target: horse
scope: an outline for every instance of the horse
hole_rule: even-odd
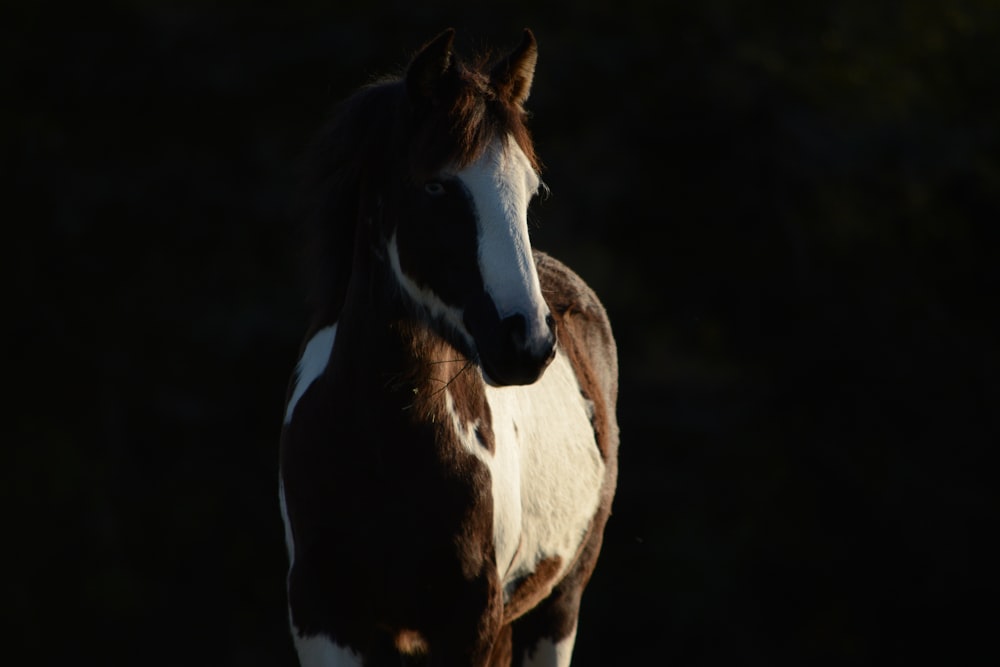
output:
[[[529,29],[518,46],[492,64],[485,57],[467,65],[453,51],[455,30],[449,29],[419,48],[401,75],[366,84],[340,104],[317,140],[315,196],[304,226],[313,261],[312,316],[289,384],[280,444],[279,495],[288,553],[287,600],[292,639],[302,667],[337,665],[569,665],[583,592],[595,568],[616,487],[618,360],[607,312],[589,285],[562,263],[530,246],[527,219],[528,204],[544,187],[525,112],[537,60],[537,42]]]

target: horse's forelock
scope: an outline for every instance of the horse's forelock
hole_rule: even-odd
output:
[[[427,175],[448,166],[465,167],[475,161],[496,138],[510,136],[520,147],[536,170],[540,168],[531,137],[525,122],[526,113],[521,107],[501,98],[490,85],[485,60],[481,60],[472,69],[456,61],[450,80],[441,92],[441,97],[418,126],[411,145],[414,171],[421,175]]]

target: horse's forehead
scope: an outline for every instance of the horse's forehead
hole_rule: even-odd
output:
[[[510,136],[493,139],[477,157],[468,164],[463,166],[452,165],[444,170],[447,174],[455,176],[469,184],[500,189],[509,188],[512,184],[523,185],[531,192],[538,188],[540,180],[528,156],[516,141]]]

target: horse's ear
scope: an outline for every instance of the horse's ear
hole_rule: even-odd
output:
[[[537,45],[534,35],[529,29],[525,29],[521,44],[505,58],[496,64],[490,75],[491,82],[501,97],[516,105],[522,105],[528,98],[533,79],[535,67],[537,60]]]
[[[418,101],[431,99],[439,81],[444,74],[453,64],[452,48],[456,30],[449,28],[423,46],[410,62],[405,79],[408,92],[412,100]]]

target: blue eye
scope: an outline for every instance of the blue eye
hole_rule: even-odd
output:
[[[436,181],[432,181],[424,184],[424,189],[425,193],[433,197],[440,197],[446,193],[446,189],[442,183]]]

